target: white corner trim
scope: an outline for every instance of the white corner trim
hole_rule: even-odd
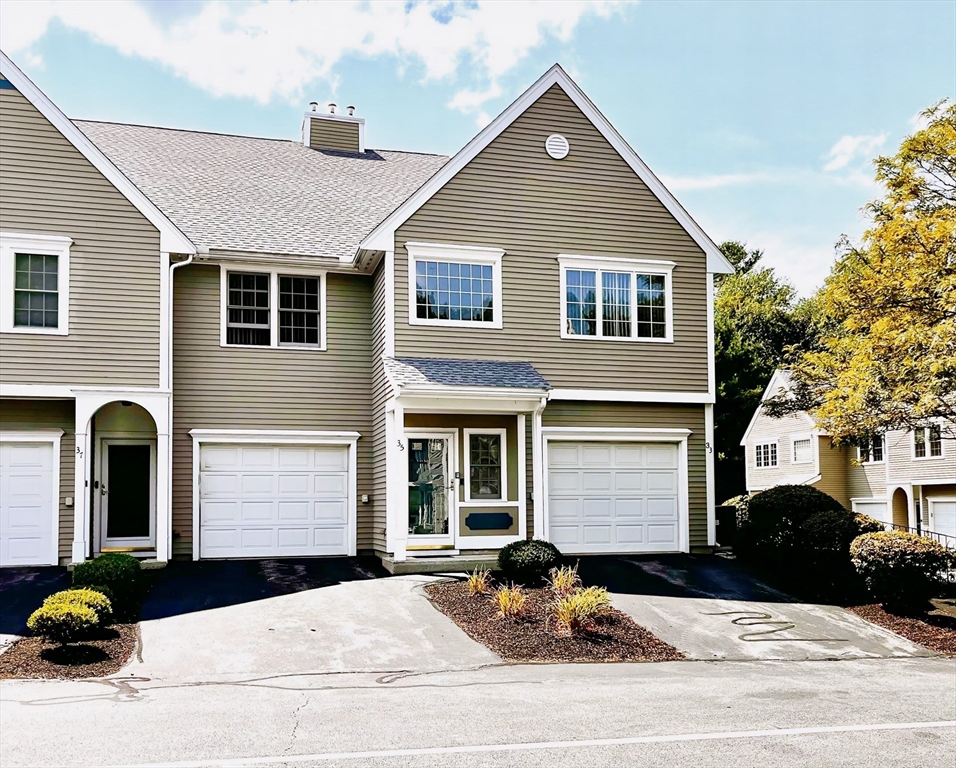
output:
[[[160,231],[160,250],[180,254],[196,253],[195,246],[178,227],[129,180],[75,124],[25,75],[7,55],[0,51],[0,70],[22,95],[30,101],[85,158]]]
[[[59,541],[60,525],[59,520],[60,492],[61,450],[61,441],[64,431],[57,428],[47,428],[32,430],[0,430],[0,442],[41,443],[51,444],[53,453],[52,480],[52,507],[51,548],[49,552],[48,564],[56,566],[59,562]],[[77,505],[74,501],[74,511]]]
[[[507,467],[507,430],[503,428],[464,428],[463,433],[464,471],[464,500],[463,505],[476,505],[485,504],[499,506],[511,503],[516,504],[521,499],[509,499]],[[498,435],[500,444],[500,488],[501,498],[497,499],[483,498],[475,499],[471,498],[470,472],[471,468],[470,453],[470,438],[474,435]]]
[[[56,235],[42,235],[14,232],[0,232],[0,333],[12,333],[36,335],[69,335],[70,299],[70,248],[73,242],[71,237]],[[52,255],[57,257],[57,288],[58,326],[53,328],[14,325],[15,304],[14,299],[16,287],[15,282],[16,254]]]
[[[714,273],[708,271],[706,277],[706,309],[707,315],[706,319],[708,376],[708,391],[716,397],[715,354],[715,288]]]
[[[463,246],[448,244],[416,242],[405,242],[405,247],[408,254],[407,268],[408,272],[408,321],[410,325],[441,327],[451,327],[474,330],[501,329],[503,324],[502,260],[505,253],[503,249],[495,247]],[[492,321],[468,321],[448,319],[430,319],[417,317],[416,265],[417,261],[434,261],[438,262],[475,264],[492,267],[492,281],[493,317]]]
[[[395,357],[395,297],[394,250],[390,249],[385,252],[383,268],[384,292],[385,290],[383,331],[384,335],[384,357]],[[394,383],[390,382],[394,391]]]
[[[327,270],[305,266],[284,268],[275,265],[233,264],[226,262],[219,262],[220,270],[220,346],[225,348],[317,352],[324,352],[328,350],[327,333]],[[269,276],[270,326],[270,345],[234,344],[227,343],[228,298],[228,276],[229,272],[265,274]],[[300,276],[319,278],[319,331],[320,341],[318,345],[306,344],[283,344],[279,342],[279,276],[293,277]]]
[[[581,90],[559,65],[555,64],[540,78],[457,153],[449,162],[371,232],[360,245],[358,250],[384,251],[393,247],[395,231],[477,155],[495,139],[553,85],[559,85],[569,97],[649,188],[707,255],[707,271],[722,274],[734,273],[734,269],[714,243]]]
[[[716,510],[715,464],[714,425],[714,406],[707,403],[704,407],[705,427],[705,470],[707,525],[707,536],[708,546],[716,546]]]
[[[575,400],[613,402],[712,404],[715,400],[713,394],[708,392],[678,392],[635,390],[572,389],[568,388],[556,388],[550,390],[549,399],[556,400]]]

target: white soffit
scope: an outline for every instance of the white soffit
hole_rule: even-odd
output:
[[[33,106],[54,125],[57,130],[138,210],[160,231],[160,251],[179,254],[196,254],[196,247],[176,225],[151,202],[99,149],[13,62],[6,54],[0,51],[0,71]]]
[[[604,137],[657,197],[707,255],[707,272],[731,275],[735,270],[716,245],[576,84],[559,65],[555,64],[546,73],[478,134],[430,179],[374,229],[359,246],[359,251],[386,251],[394,249],[394,232],[478,154],[496,138],[553,85],[558,84]]]

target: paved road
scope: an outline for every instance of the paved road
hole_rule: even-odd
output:
[[[216,680],[183,682],[134,679],[93,682],[16,681],[0,685],[0,763],[4,766],[208,766],[245,765],[417,767],[432,766],[747,766],[900,766],[953,768],[956,754],[956,661],[939,657],[818,662],[686,662],[616,665],[493,665],[476,669],[415,674],[389,673],[244,676],[217,676]]]

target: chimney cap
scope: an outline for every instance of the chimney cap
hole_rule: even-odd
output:
[[[354,105],[350,105],[346,107],[348,115],[350,116],[354,116],[355,111],[355,107]]]
[[[310,110],[310,111],[315,112],[317,111],[318,102],[314,101],[309,102]]]
[[[336,109],[337,105],[333,102],[329,102],[327,106],[328,106],[329,114],[335,114]]]

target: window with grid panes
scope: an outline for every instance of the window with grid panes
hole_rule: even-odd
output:
[[[279,343],[294,345],[319,345],[321,341],[320,334],[320,277],[279,276]]]
[[[445,320],[467,322],[494,322],[494,308],[493,266],[486,264],[474,264],[458,262],[415,260],[416,317],[420,319]]]
[[[270,274],[230,272],[228,276],[227,321],[227,344],[264,346],[271,346],[270,303]]]
[[[469,456],[470,474],[469,482],[470,498],[475,500],[482,499],[502,499],[502,464],[501,435],[497,434],[470,434]]]
[[[59,323],[58,255],[16,253],[15,258],[14,308],[14,327],[57,328]]]

